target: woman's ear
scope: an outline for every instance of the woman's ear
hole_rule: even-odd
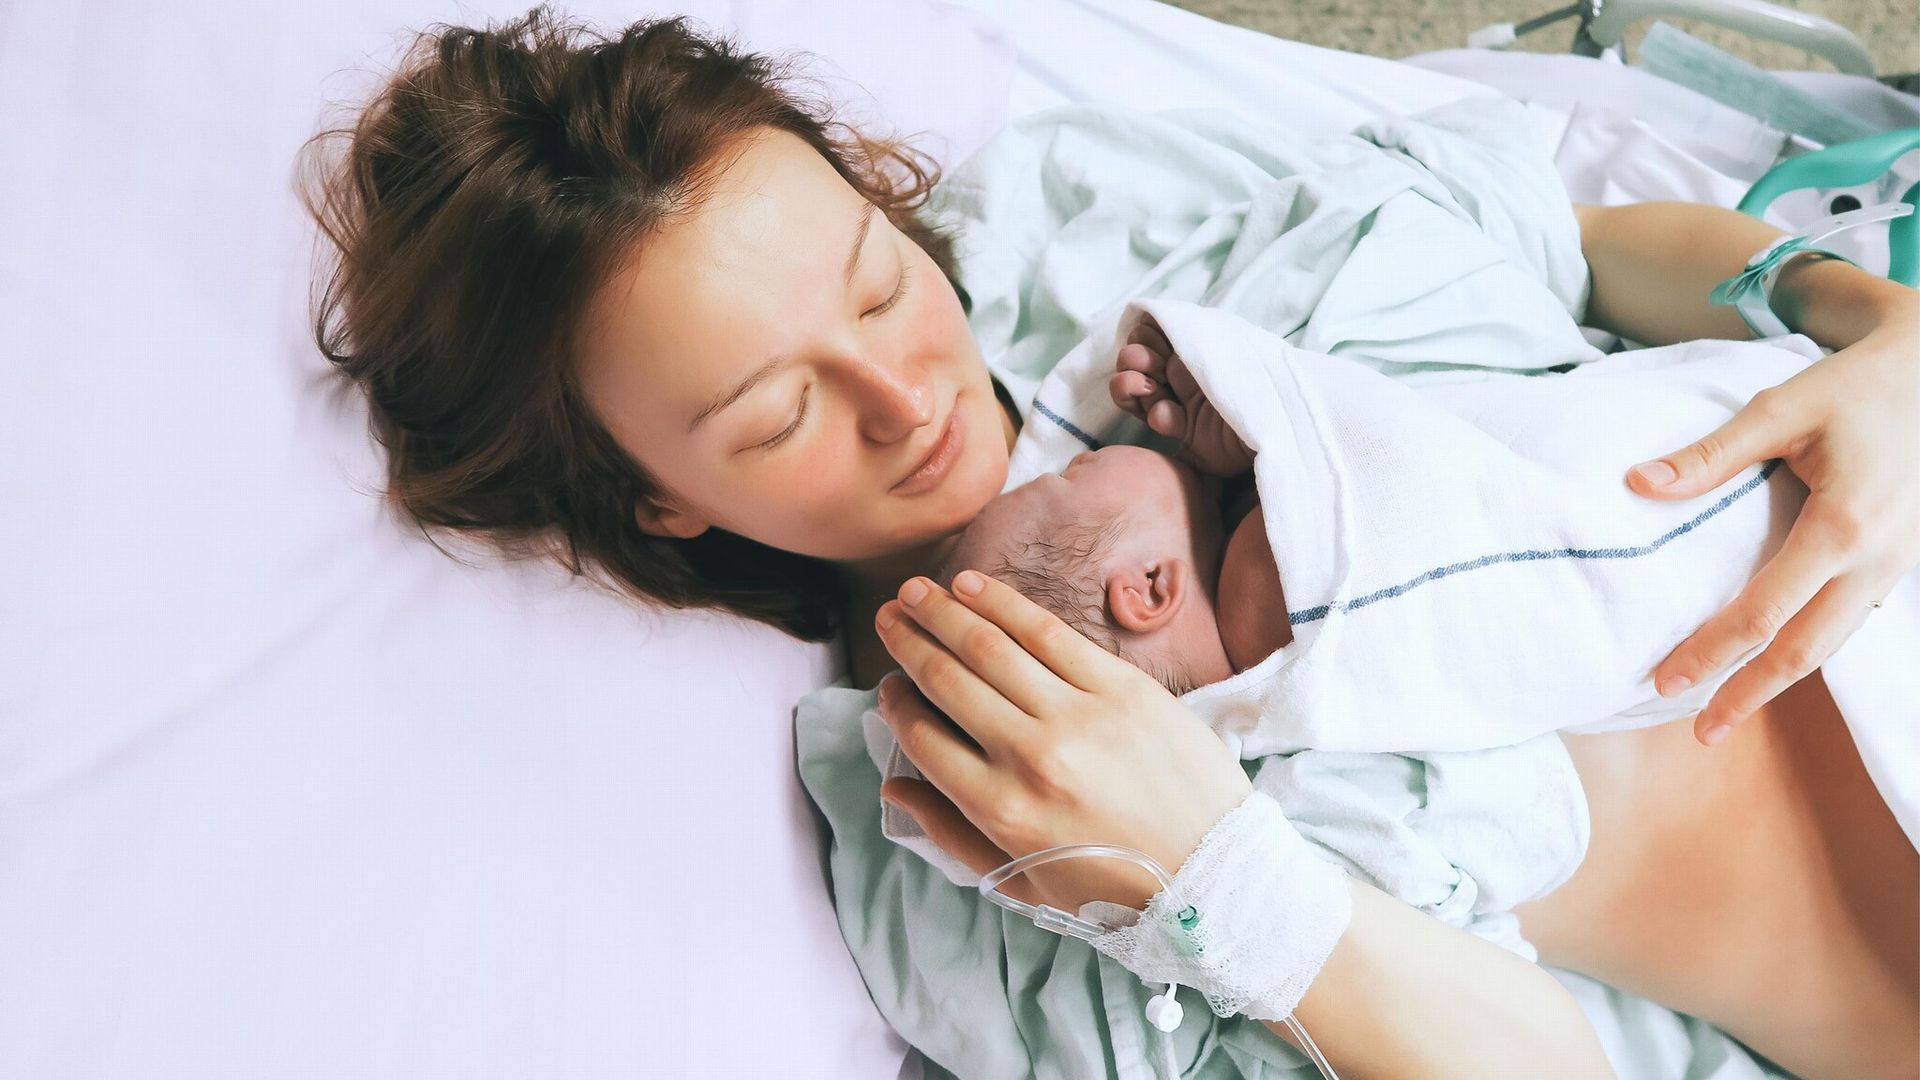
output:
[[[691,539],[707,531],[711,523],[695,514],[682,510],[668,502],[658,502],[644,496],[635,506],[636,521],[641,530],[651,535],[668,538]]]
[[[1130,564],[1116,566],[1109,570],[1105,581],[1107,605],[1113,621],[1124,629],[1137,634],[1146,634],[1165,627],[1177,612],[1195,582],[1191,568],[1185,560],[1172,558],[1144,565]]]

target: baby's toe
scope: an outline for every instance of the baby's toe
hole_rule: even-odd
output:
[[[1134,371],[1153,375],[1164,369],[1165,360],[1144,345],[1135,343],[1123,346],[1118,352],[1116,360],[1116,368],[1125,371]]]
[[[1145,402],[1151,391],[1142,384],[1152,382],[1139,372],[1128,371],[1117,373],[1109,378],[1109,391],[1111,400],[1120,408],[1135,416],[1141,416]]]
[[[1184,438],[1186,426],[1184,409],[1170,399],[1164,399],[1154,403],[1149,409],[1147,417],[1148,426],[1154,431],[1171,438]]]
[[[1141,322],[1131,331],[1128,338],[1129,342],[1139,343],[1163,356],[1174,352],[1169,341],[1157,325],[1149,319]]]

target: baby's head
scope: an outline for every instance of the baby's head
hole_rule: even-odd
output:
[[[1215,616],[1215,592],[1223,554],[1221,515],[1197,471],[1146,448],[1121,445],[1079,455],[1060,474],[1047,474],[995,498],[984,507],[933,576],[944,587],[963,569],[976,569],[1008,583],[1101,646],[1150,673],[1177,695],[1231,675]]]

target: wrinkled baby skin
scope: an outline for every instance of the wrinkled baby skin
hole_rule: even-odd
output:
[[[1216,484],[1183,463],[1142,447],[1120,445],[1078,455],[1058,474],[1046,474],[991,501],[970,525],[937,576],[945,585],[963,568],[999,575],[1006,566],[1041,566],[1036,546],[1058,541],[1076,529],[1113,524],[1107,544],[1098,552],[1054,573],[1075,575],[1091,602],[1098,602],[1120,653],[1179,691],[1216,682],[1259,662],[1291,637],[1277,570],[1270,553],[1260,509],[1222,508]]]

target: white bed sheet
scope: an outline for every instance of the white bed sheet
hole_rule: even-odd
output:
[[[726,617],[651,614],[537,565],[450,561],[378,507],[379,466],[357,401],[322,396],[307,327],[309,228],[290,194],[290,160],[325,100],[355,97],[411,26],[518,14],[516,4],[299,0],[281,5],[0,6],[0,236],[0,314],[5,324],[0,557],[0,1077],[894,1076],[903,1049],[879,1021],[839,940],[822,884],[816,833],[792,772],[790,705],[843,670],[837,654]],[[608,27],[669,7],[736,29],[754,48],[807,47],[830,59],[850,117],[881,115],[951,163],[1016,112],[1096,95],[1151,108],[1198,104],[1291,115],[1303,128],[1337,133],[1374,114],[1427,107],[1481,88],[1444,74],[1273,39],[1146,1],[702,2],[570,5]],[[1671,1075],[1720,1076],[1668,1013],[1585,991],[1610,1045]]]

